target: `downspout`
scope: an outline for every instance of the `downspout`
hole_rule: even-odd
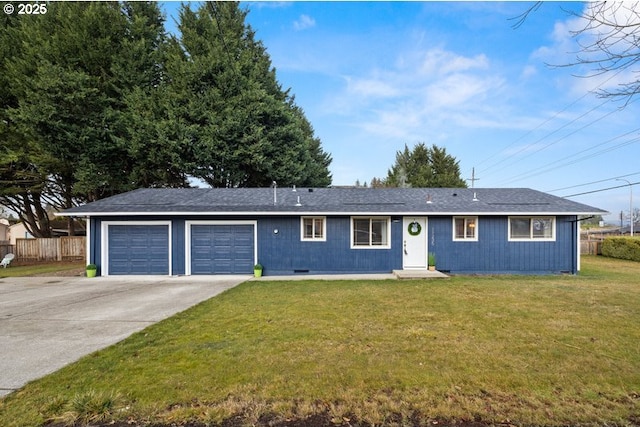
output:
[[[92,263],[91,242],[92,237],[91,226],[92,226],[91,221],[91,217],[87,215],[86,220],[86,233],[85,237],[86,241],[85,243],[86,257],[86,263],[87,265]]]
[[[576,249],[575,253],[576,258],[575,263],[575,272],[576,276],[579,272],[581,267],[581,241],[579,221],[577,221],[573,224],[575,224],[575,228],[576,228],[574,236],[576,240]]]
[[[583,218],[579,218],[578,219],[576,215],[576,219],[571,221],[575,225],[576,229],[573,235],[576,241],[576,250],[572,251],[574,259],[572,263],[575,267],[575,274],[578,274],[581,268],[581,241],[580,228],[579,224],[581,221],[588,220],[593,218],[593,216]]]

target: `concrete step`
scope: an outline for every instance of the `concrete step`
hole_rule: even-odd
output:
[[[441,272],[437,271],[433,271],[418,269],[414,270],[393,270],[393,274],[399,279],[437,279],[448,278],[449,276]]]

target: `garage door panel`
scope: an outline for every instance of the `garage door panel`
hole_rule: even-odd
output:
[[[215,225],[191,225],[191,274],[246,274],[252,272],[254,259],[254,225],[223,225],[217,224]]]
[[[169,275],[169,225],[109,225],[108,232],[108,262],[110,275]]]

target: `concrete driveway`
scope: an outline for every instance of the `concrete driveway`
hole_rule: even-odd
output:
[[[12,392],[28,382],[55,371],[85,355],[113,344],[150,325],[212,297],[249,279],[252,276],[134,277],[119,276],[87,279],[82,277],[57,277],[7,278],[0,279],[0,397]]]

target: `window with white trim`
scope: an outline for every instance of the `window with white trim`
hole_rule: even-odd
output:
[[[453,241],[478,241],[478,230],[477,232],[478,224],[478,217],[453,217]]]
[[[528,241],[532,240],[539,241],[555,241],[555,217],[509,217],[509,241]]]
[[[352,237],[351,242],[352,248],[390,248],[390,217],[353,217],[351,226],[352,232]]]
[[[326,241],[326,217],[301,217],[301,241]]]

